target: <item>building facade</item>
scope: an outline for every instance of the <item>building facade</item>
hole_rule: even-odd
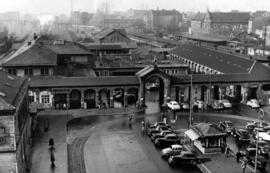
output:
[[[31,138],[31,118],[28,112],[28,86],[26,78],[18,78],[14,76],[9,75],[3,72],[0,72],[0,152],[0,158],[1,162],[0,167],[0,172],[25,173],[29,167],[30,160]]]

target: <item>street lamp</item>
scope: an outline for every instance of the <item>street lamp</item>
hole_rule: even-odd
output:
[[[190,86],[191,84],[190,91],[190,106],[189,119],[189,124],[188,128],[190,128],[192,124],[192,86],[193,88],[192,83],[192,72],[190,75],[191,79],[191,83]]]
[[[255,167],[254,172],[257,173],[257,169],[258,155],[258,147],[259,137],[259,133],[258,131],[261,124],[261,120],[262,120],[264,116],[264,113],[263,109],[260,108],[258,112],[258,124],[257,126],[258,128],[256,136],[256,150],[255,163]]]

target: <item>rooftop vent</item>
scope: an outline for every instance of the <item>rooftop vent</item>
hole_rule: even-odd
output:
[[[0,96],[5,97],[6,97],[6,94],[0,91]]]

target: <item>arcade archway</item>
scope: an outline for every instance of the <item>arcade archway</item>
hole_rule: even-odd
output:
[[[129,88],[127,91],[127,97],[126,95],[127,99],[126,97],[127,105],[130,106],[136,106],[136,104],[138,100],[138,89],[136,88]]]
[[[113,104],[115,108],[119,108],[120,106],[120,108],[124,106],[124,89],[122,88],[115,88],[113,91]]]
[[[99,92],[99,107],[102,108],[110,108],[110,90],[109,90],[105,88],[103,90],[102,88]]]
[[[70,108],[73,109],[80,109],[81,107],[81,91],[77,90],[72,90],[70,93]]]
[[[91,89],[89,89],[85,91],[84,96],[84,100],[86,103],[87,110],[88,109],[95,108],[96,106],[96,102],[95,100],[96,94],[95,90]]]

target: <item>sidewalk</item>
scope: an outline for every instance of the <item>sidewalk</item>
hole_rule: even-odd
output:
[[[41,117],[39,115],[39,123],[37,126],[37,130],[33,136],[33,144],[31,158],[31,173],[55,173],[53,172],[62,173],[67,173],[67,152],[66,135],[67,137],[66,130],[66,120],[65,116],[58,115],[54,116],[47,116],[45,115]],[[50,159],[50,155],[48,143],[50,137],[53,137],[55,144],[55,149],[54,153],[55,157],[55,164],[56,166],[53,170],[50,166],[51,162]],[[46,133],[44,130],[44,123],[47,119],[49,122],[49,129]]]

